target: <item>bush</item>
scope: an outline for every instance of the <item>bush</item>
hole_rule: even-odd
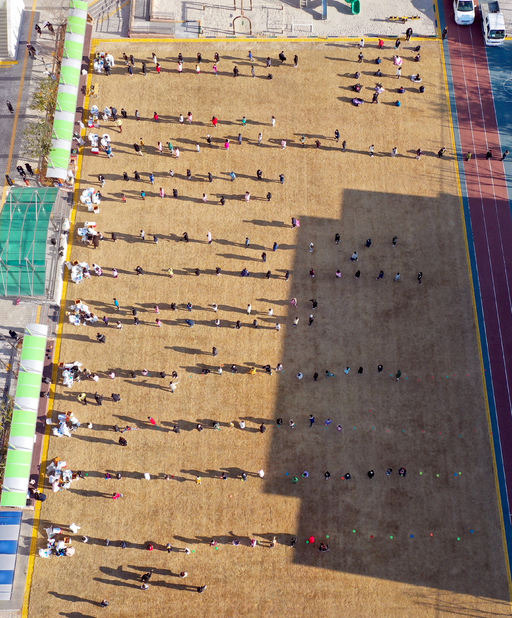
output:
[[[56,104],[57,97],[58,81],[49,76],[46,76],[40,83],[38,88],[35,92],[29,108],[35,110],[42,112],[48,112],[53,115]]]
[[[37,111],[46,116],[38,118],[28,124],[24,132],[27,152],[36,159],[47,157],[51,149],[52,123],[56,105],[58,86],[58,81],[47,75],[39,84],[38,88],[34,93],[29,108]]]
[[[8,440],[11,425],[14,402],[13,397],[9,397],[0,401],[0,482],[3,482],[7,452]]]
[[[43,117],[30,123],[27,126],[24,133],[26,151],[36,159],[43,157],[47,157],[51,149],[52,127]]]

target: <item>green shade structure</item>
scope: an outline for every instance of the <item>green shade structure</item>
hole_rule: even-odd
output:
[[[70,0],[70,8],[67,22],[63,53],[52,136],[52,144],[48,159],[48,165],[46,174],[48,178],[66,179],[67,175],[73,136],[75,111],[77,102],[84,43],[87,21],[87,2],[80,0]]]
[[[58,188],[36,187],[11,187],[0,215],[0,296],[44,296],[46,292],[46,257],[48,228],[51,212],[58,195]]]
[[[30,324],[26,326],[21,355],[21,359],[8,444],[5,470],[0,501],[0,507],[11,507],[24,508],[26,504],[35,435],[35,431],[39,406],[41,385],[48,331],[48,327],[43,324]]]

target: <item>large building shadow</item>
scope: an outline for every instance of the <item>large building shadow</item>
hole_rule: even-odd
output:
[[[282,360],[285,371],[281,376],[274,414],[285,422],[274,431],[267,467],[276,474],[265,482],[267,492],[297,497],[301,502],[297,532],[296,563],[495,599],[509,598],[481,376],[462,223],[456,195],[442,195],[435,198],[344,190],[340,220],[301,216],[291,295],[298,298],[298,307],[288,309],[289,322],[298,314],[302,327],[286,328]],[[329,535],[330,552],[322,553],[304,542],[311,534],[322,541]],[[310,476],[294,484],[292,477],[308,471]],[[359,261],[352,264],[349,257],[355,249],[359,254]],[[402,465],[408,470],[405,479],[396,474]],[[308,414],[316,416],[315,425],[309,429]],[[311,255],[306,248],[313,239],[316,249]],[[403,375],[398,384],[393,377],[399,368]],[[315,314],[315,322],[308,328],[308,314]],[[334,244],[335,232],[341,233],[341,244]],[[319,308],[312,310],[311,298],[318,299]],[[334,277],[337,267],[344,273],[341,280]],[[366,472],[374,468],[376,476],[370,480]],[[373,239],[371,248],[364,247],[367,237]],[[399,282],[392,281],[396,271],[402,275]],[[423,271],[422,283],[418,285],[417,272]],[[291,417],[297,425],[292,429],[287,424]],[[299,370],[305,375],[302,381],[295,377]],[[330,480],[323,479],[326,470],[332,474]],[[391,244],[393,236],[399,237],[396,247]],[[350,471],[351,481],[340,478]],[[375,279],[381,269],[385,278]],[[336,376],[325,377],[326,369]],[[308,274],[313,267],[317,277]]]

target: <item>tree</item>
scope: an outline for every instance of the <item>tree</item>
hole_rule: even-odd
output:
[[[24,133],[25,141],[25,146],[28,153],[37,159],[41,157],[47,157],[51,149],[52,127],[46,120],[45,118],[41,118],[32,122],[27,125]]]
[[[37,159],[47,157],[50,151],[51,147],[52,127],[57,98],[58,84],[57,80],[51,76],[47,76],[41,80],[37,89],[34,93],[29,108],[46,115],[37,117],[35,120],[27,124],[24,134],[26,142],[26,148],[28,153]]]
[[[53,116],[56,104],[57,98],[58,82],[49,75],[41,80],[38,89],[34,92],[32,101],[29,107],[34,110],[42,112],[47,112]]]

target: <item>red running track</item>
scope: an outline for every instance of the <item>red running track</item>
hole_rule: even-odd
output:
[[[499,438],[501,442],[508,499],[509,514],[512,501],[512,304],[511,300],[512,274],[512,220],[503,163],[499,159],[501,155],[500,139],[497,125],[489,71],[479,15],[475,24],[468,26],[449,25],[448,41],[462,153],[473,152],[473,159],[464,163],[467,190],[484,318],[499,431]],[[453,14],[452,3],[448,0],[444,0],[446,16]],[[492,148],[494,159],[486,160],[485,153]]]

